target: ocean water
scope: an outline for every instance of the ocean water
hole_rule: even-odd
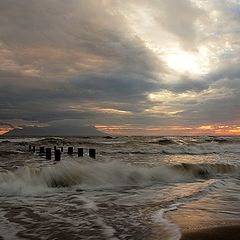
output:
[[[240,137],[216,137],[206,136],[204,137],[124,137],[106,138],[102,137],[76,138],[22,138],[0,139],[0,239],[99,239],[107,239],[111,240],[124,239],[152,239],[176,240],[181,238],[181,228],[166,216],[169,211],[176,211],[180,208],[183,213],[187,215],[190,211],[195,213],[195,217],[215,221],[225,224],[240,222],[240,194],[239,190],[240,178]],[[28,152],[28,144],[35,145],[37,150],[42,146],[65,146],[61,161],[47,160],[37,152]],[[71,156],[66,153],[68,146],[81,147],[85,148],[84,157],[77,157],[76,153]],[[87,149],[96,147],[97,155],[96,159],[89,158]],[[202,209],[198,209],[198,202],[201,202]],[[188,206],[193,206],[191,210]]]

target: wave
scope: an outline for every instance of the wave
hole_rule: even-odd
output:
[[[185,172],[197,178],[208,178],[218,176],[224,175],[222,174],[234,175],[238,174],[239,168],[240,170],[239,166],[235,165],[219,163],[211,164],[206,163],[200,164],[193,164],[187,163],[183,163],[172,167],[179,171],[181,172]]]
[[[110,145],[115,144],[125,144],[129,142],[125,141],[102,141],[100,142],[96,142],[96,144],[104,144],[102,145],[108,144],[106,145],[112,144]]]
[[[223,137],[217,136],[201,136],[197,137],[163,137],[159,139],[155,139],[154,141],[148,141],[148,143],[155,144],[163,145],[176,144],[195,144],[214,143],[223,144],[240,143],[240,137],[238,136],[233,137],[227,136]]]
[[[95,138],[91,137],[54,137],[48,137],[46,138],[41,139],[37,141],[36,140],[36,144],[41,145],[59,145],[57,146],[72,145],[74,146],[79,145],[83,145],[94,144],[94,145],[103,143],[97,141],[102,138],[98,137]],[[102,144],[106,143],[105,144],[107,143],[106,139],[103,139],[106,141]],[[114,144],[114,140],[112,141]],[[109,141],[110,142],[111,144],[111,141]]]
[[[157,147],[155,146],[152,148],[147,147],[147,148],[141,150],[137,150],[133,148],[129,148],[128,151],[124,150],[112,150],[112,148],[110,152],[105,151],[101,151],[101,153],[106,154],[143,154],[141,155],[147,154],[151,155],[153,154],[174,155],[180,154],[195,155],[212,154],[233,153],[240,153],[240,150],[239,145],[232,144],[226,145],[220,145],[216,143],[206,143],[204,144],[180,144],[182,145],[176,144],[166,145]]]
[[[43,138],[37,141],[37,144],[50,144],[61,145],[69,143],[69,141],[63,138],[57,137],[46,137],[48,138]]]
[[[156,144],[166,145],[171,144],[176,144],[177,142],[171,139],[160,139],[158,140],[149,142],[149,143]]]
[[[216,143],[205,143],[203,144],[189,144],[179,145],[164,147],[161,149],[161,153],[164,154],[185,154],[194,155],[209,154],[228,153],[240,153],[240,151],[239,146],[234,145],[236,144],[226,145],[220,145]]]
[[[4,151],[0,151],[0,156],[5,156],[19,154],[24,154],[26,153],[19,150],[6,150]]]
[[[233,176],[239,173],[239,167],[234,165],[226,164],[183,164],[170,166],[148,167],[140,167],[132,165],[115,162],[105,163],[95,163],[72,161],[62,161],[58,163],[47,167],[39,168],[25,167],[19,170],[0,173],[0,191],[4,192],[7,191],[20,192],[29,186],[31,190],[45,188],[68,187],[79,185],[84,188],[101,187],[103,188],[119,186],[138,185],[147,185],[165,183],[173,183],[190,181],[201,178],[208,178],[215,177],[219,175],[226,174]]]
[[[232,136],[234,137],[230,136],[232,137],[228,136],[224,137],[214,136],[209,136],[205,138],[204,141],[207,142],[215,142],[224,144],[225,143],[239,143],[240,141],[240,137],[238,136]]]

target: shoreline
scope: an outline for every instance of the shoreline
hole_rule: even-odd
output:
[[[239,207],[231,201],[225,202],[218,201],[214,194],[217,192],[215,192],[200,199],[186,204],[181,206],[176,210],[167,212],[165,216],[169,221],[175,224],[179,227],[181,234],[180,240],[236,240],[240,239],[240,224]]]

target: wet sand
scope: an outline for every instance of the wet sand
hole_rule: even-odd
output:
[[[239,209],[235,213],[235,217],[227,212],[224,215],[221,211],[217,212],[214,211],[214,206],[215,208],[219,205],[217,203],[213,204],[214,201],[207,197],[204,197],[202,200],[194,201],[181,207],[177,210],[166,213],[166,217],[172,222],[178,225],[180,229],[182,236],[180,240],[240,240],[240,224]],[[230,205],[224,207],[230,208]]]
[[[240,238],[240,225],[236,226],[224,226],[211,228],[203,229],[197,230],[199,229],[197,229],[193,231],[189,231],[183,232],[183,234],[181,238],[181,240],[239,240]]]

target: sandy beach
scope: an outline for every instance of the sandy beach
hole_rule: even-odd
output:
[[[240,225],[236,225],[238,226],[223,226],[211,228],[202,229],[198,229],[190,231],[183,232],[183,234],[181,238],[181,240],[226,240],[236,240],[240,239]]]
[[[205,197],[200,200],[194,201],[179,208],[178,210],[169,212],[166,215],[168,219],[172,222],[176,223],[179,227],[182,234],[181,240],[235,240],[240,239],[240,219],[237,217],[239,212],[235,212],[235,217],[232,217],[230,210],[215,212],[209,211],[209,206],[212,206],[214,203],[214,196],[212,197]],[[229,210],[231,207],[229,204]]]

